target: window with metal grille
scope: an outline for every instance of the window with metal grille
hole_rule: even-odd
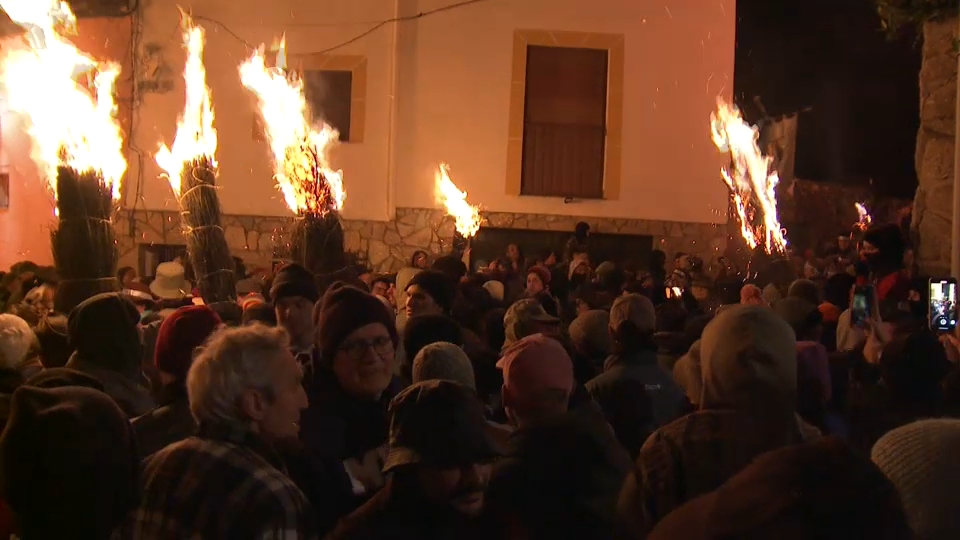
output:
[[[306,99],[316,118],[319,118],[339,131],[339,139],[342,143],[350,140],[353,71],[339,70],[304,70],[303,77]]]
[[[521,188],[521,195],[598,199],[603,198],[604,160],[605,156],[608,50],[537,46],[528,46],[527,53]]]

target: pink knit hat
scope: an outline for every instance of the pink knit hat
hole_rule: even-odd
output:
[[[506,349],[496,366],[503,371],[504,386],[511,390],[513,394],[521,398],[536,396],[548,390],[561,390],[571,394],[575,384],[572,361],[563,346],[557,341],[542,334],[535,334],[521,339]]]

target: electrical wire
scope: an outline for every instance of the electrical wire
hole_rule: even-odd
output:
[[[350,45],[372,34],[378,30],[388,25],[416,20],[432,15],[488,1],[491,0],[463,0],[459,2],[416,13],[412,15],[400,16],[375,22],[372,27],[350,39],[328,48],[318,51],[319,54],[325,54]],[[204,16],[194,15],[193,18],[198,21],[203,21],[215,25],[250,49],[256,48],[219,20]],[[344,24],[330,23],[306,23],[293,25],[297,27],[320,27],[340,26]],[[359,23],[349,23],[354,25]]]

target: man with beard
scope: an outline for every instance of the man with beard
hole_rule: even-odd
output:
[[[477,519],[483,509],[486,487],[492,471],[492,462],[502,454],[487,430],[482,405],[472,392],[455,382],[442,380],[429,380],[414,384],[396,396],[390,406],[391,423],[388,454],[384,467],[384,473],[392,473],[384,488],[362,507],[342,520],[327,538],[333,540],[361,539],[375,540],[423,538],[444,539],[466,539],[475,537],[478,529]]]

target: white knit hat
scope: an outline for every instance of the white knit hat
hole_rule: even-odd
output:
[[[898,489],[907,518],[917,538],[932,540],[960,538],[960,491],[957,484],[960,479],[960,419],[930,419],[915,422],[890,431],[878,440],[871,451],[871,458]]]
[[[427,380],[449,380],[475,391],[476,387],[473,365],[464,351],[454,344],[446,342],[436,342],[426,346],[419,351],[414,360],[412,370],[412,383],[416,383]]]
[[[17,369],[24,360],[36,338],[34,333],[27,322],[18,316],[10,314],[0,314],[0,369]]]

